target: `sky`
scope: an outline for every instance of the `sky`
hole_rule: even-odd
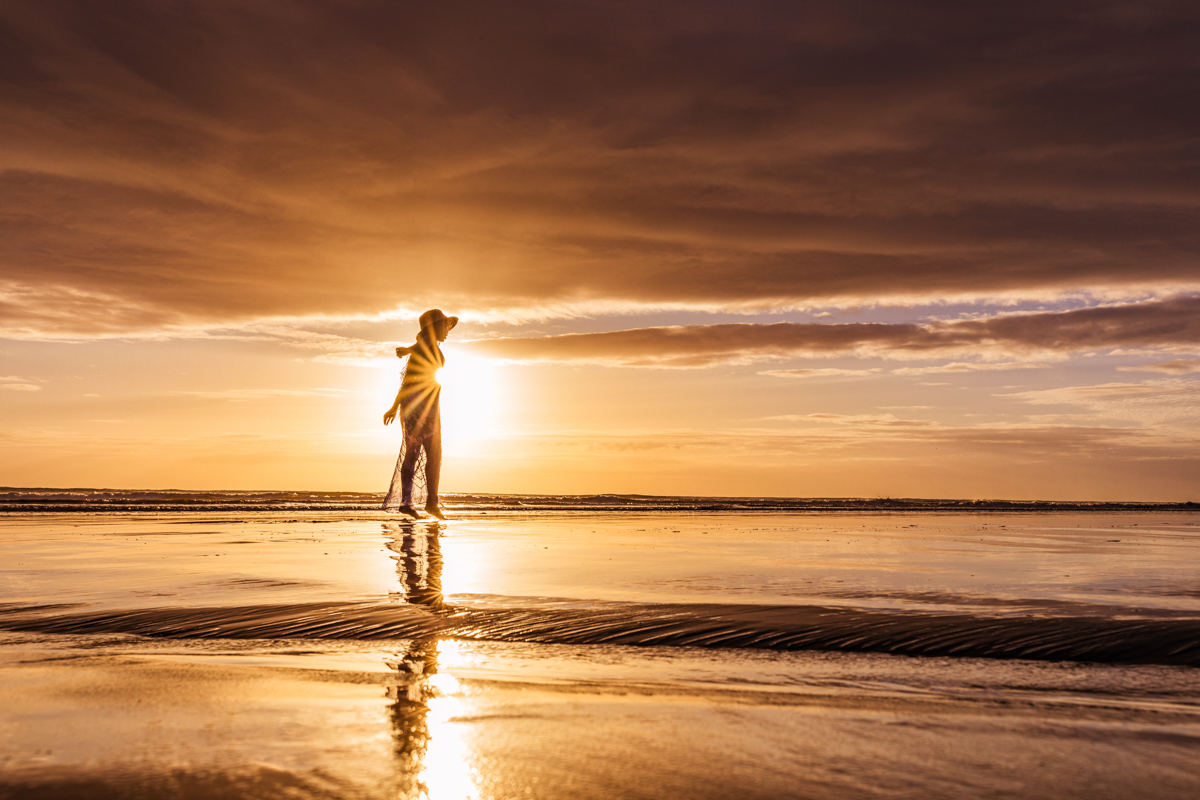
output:
[[[462,319],[444,347],[445,492],[1200,501],[1200,7],[1190,2],[614,2],[398,3],[382,0],[6,1],[0,11],[0,485],[19,486],[384,491],[400,439],[380,422],[399,385],[394,346],[413,342],[420,312],[435,306]]]

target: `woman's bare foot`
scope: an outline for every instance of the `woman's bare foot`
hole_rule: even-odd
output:
[[[430,502],[425,507],[425,511],[429,514],[441,520],[445,521],[446,517],[436,502]]]
[[[420,515],[411,505],[405,504],[399,506],[396,510],[400,513],[408,516],[414,519],[419,519]]]

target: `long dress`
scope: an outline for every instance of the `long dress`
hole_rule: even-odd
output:
[[[436,371],[444,365],[445,358],[432,332],[422,331],[411,351],[402,373],[399,416],[403,429],[402,443],[389,489],[383,503],[384,510],[396,510],[405,502],[404,491],[405,477],[403,467],[408,453],[417,452],[411,482],[411,497],[407,499],[413,507],[423,506],[427,498],[427,489],[425,476],[428,444],[433,436],[440,433],[440,385],[436,380]]]

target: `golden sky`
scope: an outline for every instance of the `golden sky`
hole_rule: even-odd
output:
[[[384,490],[399,436],[379,422],[398,385],[395,344],[412,342],[419,313],[434,306],[463,318],[445,349],[446,491],[1189,500],[1200,480],[1200,10],[1192,3],[708,2],[550,3],[238,2],[12,1],[0,8],[0,485]]]

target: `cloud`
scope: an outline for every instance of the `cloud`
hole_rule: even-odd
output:
[[[1135,422],[1147,425],[1165,424],[1193,426],[1200,421],[1200,382],[1183,379],[1162,379],[1135,383],[1112,383],[1065,387],[1008,394],[1004,396],[1039,405],[1072,405],[1086,408],[1107,419]]]
[[[270,399],[289,397],[322,397],[329,398],[338,397],[347,391],[342,389],[324,388],[301,390],[271,389],[233,389],[210,391],[173,391],[168,393],[173,396],[191,397],[203,399],[226,400],[237,402],[242,402],[251,400]]]
[[[818,368],[802,369],[770,370],[764,371],[759,374],[783,378],[841,377],[842,376],[852,377],[875,375],[882,372],[880,368],[864,369]]]
[[[892,370],[892,374],[910,376],[945,373],[954,373],[988,371],[997,371],[1021,369],[1041,369],[1050,368],[1047,364],[1023,362],[984,363],[966,362],[955,362],[938,366],[912,368],[903,368]]]
[[[932,358],[944,355],[1003,356],[1037,354],[1060,354],[1133,344],[1145,346],[1200,343],[1200,297],[1179,297],[1161,301],[1051,313],[1005,315],[989,318],[915,324],[858,323],[824,324],[802,323],[692,325],[528,338],[500,338],[470,342],[470,348],[483,355],[519,361],[586,362],[626,366],[698,367],[721,363],[743,363],[762,359],[845,354],[908,358]],[[952,364],[944,367],[916,368],[934,372],[953,372],[986,369],[1035,368],[1025,362],[1001,364]]]
[[[22,377],[13,375],[9,376],[0,376],[0,391],[9,391],[32,392],[40,391],[42,387]]]
[[[1179,359],[1166,362],[1134,366],[1118,366],[1117,371],[1154,371],[1172,374],[1185,374],[1200,371],[1200,360],[1188,359]]]
[[[928,420],[896,418],[893,414],[873,415],[848,415],[832,413],[814,413],[802,415],[779,415],[765,418],[776,421],[809,422],[842,426],[849,426],[875,428],[915,428],[940,427],[938,423]]]
[[[319,362],[357,366],[376,366],[382,363],[395,363],[395,344],[308,330],[293,324],[274,323],[249,326],[244,332],[263,339],[276,341],[301,350],[318,353],[311,360]]]
[[[15,0],[0,7],[0,318],[7,334],[31,337],[129,334],[166,328],[240,324],[265,318],[370,314],[435,306],[476,313],[533,315],[583,304],[726,309],[1090,294],[1115,298],[1198,289],[1197,77],[1200,55],[1190,35],[1200,11],[1177,2],[1063,4],[847,1],[794,4],[689,2],[574,4],[534,0],[416,5],[370,0],[347,4],[283,3]]]

